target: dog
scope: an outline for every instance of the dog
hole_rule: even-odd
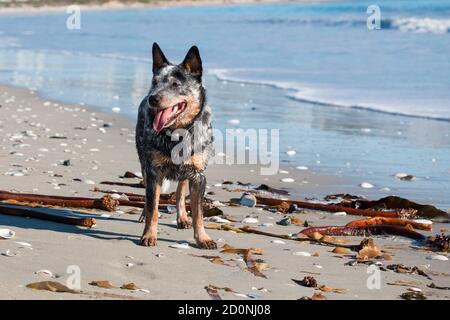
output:
[[[205,171],[208,158],[212,151],[212,141],[211,111],[206,102],[206,92],[202,82],[202,62],[198,48],[192,45],[182,63],[177,65],[170,63],[158,45],[154,43],[152,48],[153,62],[153,73],[152,84],[148,94],[142,101],[139,107],[136,129],[136,146],[141,166],[144,184],[146,189],[145,206],[143,212],[145,219],[145,225],[140,244],[144,246],[153,246],[157,245],[158,205],[163,179],[178,181],[176,193],[177,225],[178,229],[185,229],[193,227],[195,239],[198,247],[204,249],[216,249],[217,245],[206,233],[203,223],[203,202],[206,185]],[[179,130],[186,134],[180,138],[184,148],[181,160],[176,157],[180,141],[173,140]],[[190,195],[190,204],[192,216],[192,224],[187,215],[185,200],[188,188]]]

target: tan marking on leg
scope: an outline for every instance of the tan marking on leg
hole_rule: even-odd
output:
[[[200,194],[198,186],[191,187],[190,200],[191,208],[193,220],[194,237],[199,248],[204,249],[217,249],[217,245],[207,234],[204,228],[203,221],[202,195]]]
[[[157,182],[155,188],[154,193],[153,204],[152,208],[147,208],[147,203],[146,203],[144,213],[145,211],[145,225],[143,234],[141,238],[141,244],[144,246],[155,246],[157,242],[158,213],[159,197],[160,199],[161,182]],[[149,200],[146,198],[146,202]]]
[[[178,186],[176,192],[176,196],[177,218],[177,227],[180,229],[187,229],[192,227],[192,223],[190,222],[188,217],[185,203],[185,199],[187,192],[189,184],[188,180],[181,180],[183,181],[179,181]]]
[[[191,158],[191,164],[199,171],[204,171],[206,166],[206,156],[205,152],[200,152],[202,153],[195,153]]]

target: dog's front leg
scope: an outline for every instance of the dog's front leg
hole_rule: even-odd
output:
[[[194,237],[199,248],[206,249],[216,249],[217,247],[216,243],[208,236],[204,228],[203,221],[203,200],[205,191],[206,183],[206,179],[205,174],[201,173],[194,178],[189,181],[190,191],[190,198],[191,210],[193,218]]]
[[[183,180],[179,181],[178,186],[176,192],[176,197],[177,219],[177,225],[178,229],[187,229],[192,227],[192,223],[190,222],[188,217],[185,203],[185,199],[188,188],[189,182],[188,180]]]
[[[162,179],[157,177],[155,174],[151,174],[147,173],[145,176],[146,192],[146,198],[144,210],[145,218],[145,225],[143,234],[139,243],[144,246],[155,246],[157,242],[158,215],[158,209],[160,194]]]

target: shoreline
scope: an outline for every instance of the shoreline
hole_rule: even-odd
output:
[[[176,0],[172,1],[155,1],[150,3],[110,1],[100,4],[94,2],[89,4],[74,4],[80,7],[81,10],[112,10],[135,9],[166,8],[177,7],[200,6],[240,5],[264,4],[277,3],[294,3],[305,4],[329,2],[336,1],[334,0],[194,0]],[[45,5],[37,6],[26,4],[18,4],[10,7],[8,6],[0,6],[0,15],[5,14],[30,14],[41,13],[66,12],[67,7],[71,5],[69,3],[65,5]]]

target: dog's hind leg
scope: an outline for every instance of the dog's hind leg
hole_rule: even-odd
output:
[[[176,192],[176,197],[177,219],[177,228],[180,229],[188,229],[192,227],[192,224],[187,215],[187,212],[185,202],[186,195],[188,188],[189,184],[189,180],[183,180],[179,181],[178,186]]]
[[[207,234],[204,228],[203,221],[203,199],[205,191],[206,183],[206,178],[204,174],[200,173],[194,178],[189,181],[190,191],[190,200],[191,208],[193,219],[194,237],[199,248],[206,249],[216,249],[217,245]]]
[[[144,246],[155,246],[157,242],[158,213],[158,206],[159,202],[162,179],[155,176],[157,175],[149,175],[147,172],[146,177],[146,198],[144,211],[145,217],[145,225],[143,234],[139,243]]]

